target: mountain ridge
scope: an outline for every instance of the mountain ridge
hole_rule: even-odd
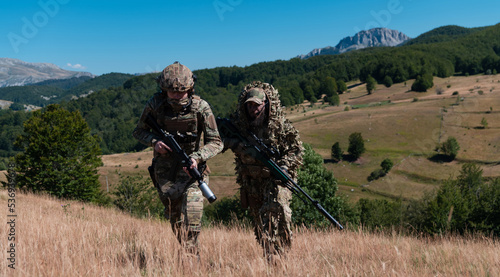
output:
[[[22,86],[53,79],[66,79],[85,76],[91,77],[95,77],[94,75],[88,72],[71,71],[62,69],[54,64],[50,63],[32,63],[23,61],[18,59],[8,58],[0,58],[0,87],[18,86]]]

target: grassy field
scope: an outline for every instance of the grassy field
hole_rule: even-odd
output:
[[[434,79],[435,86],[426,93],[409,92],[409,85],[396,84],[389,88],[379,86],[373,94],[368,95],[364,86],[357,86],[350,91],[340,96],[342,105],[338,107],[322,107],[318,104],[313,108],[295,107],[288,110],[289,117],[299,130],[303,141],[312,144],[313,148],[328,161],[332,145],[338,141],[343,150],[347,152],[349,134],[360,131],[365,141],[366,153],[356,162],[325,163],[326,167],[333,172],[340,184],[340,191],[348,195],[353,202],[362,197],[373,198],[418,198],[426,191],[432,190],[445,180],[456,177],[464,162],[475,162],[482,166],[485,177],[500,177],[500,122],[500,76],[481,76],[438,78]],[[435,147],[451,136],[455,137],[459,143],[460,149],[455,161],[447,163],[432,162],[430,158],[436,154]],[[380,168],[380,162],[386,158],[390,158],[395,166],[386,177],[368,183],[367,178],[374,169]],[[488,122],[488,128],[480,129],[482,117]]]
[[[483,237],[461,237],[447,236],[431,238],[406,237],[395,232],[372,234],[359,230],[351,231],[295,229],[293,246],[289,254],[274,266],[266,262],[251,230],[240,226],[230,228],[218,226],[203,227],[200,237],[200,261],[194,260],[186,256],[180,248],[168,222],[152,219],[137,219],[113,209],[29,194],[18,193],[15,197],[16,205],[16,225],[9,228],[0,228],[0,276],[244,276],[500,276],[500,243],[496,240]],[[4,190],[0,190],[0,203],[3,219],[6,214],[8,199],[12,199]],[[7,241],[14,236],[15,241]]]
[[[341,105],[337,107],[307,104],[286,108],[287,116],[299,131],[303,141],[312,145],[314,150],[325,158],[325,168],[332,171],[339,182],[340,191],[348,196],[354,202],[363,197],[392,199],[400,197],[404,199],[418,198],[426,191],[434,189],[444,180],[456,177],[464,162],[474,162],[480,164],[486,177],[500,177],[500,75],[480,75],[465,77],[434,78],[434,87],[425,93],[409,92],[412,81],[402,84],[395,84],[389,88],[379,85],[374,93],[368,96],[365,85],[347,84],[355,86],[346,93],[340,95]],[[104,166],[99,169],[100,179],[103,189],[110,190],[119,182],[119,175],[140,175],[148,177],[147,167],[151,163],[152,153],[150,149],[142,152],[118,154],[103,156]],[[234,159],[232,153],[226,152],[215,157],[208,163],[211,170],[210,186],[218,197],[234,195],[237,190],[234,173]],[[343,161],[336,163],[329,162],[331,146],[338,141],[342,149],[347,152],[349,134],[360,131],[365,141],[366,153],[358,160],[354,162]],[[452,135],[461,146],[455,162],[439,163],[431,161],[431,157],[436,154],[435,147]],[[394,167],[388,175],[376,181],[368,182],[367,178],[371,172],[379,168],[381,161],[389,157],[394,163]],[[480,128],[483,117],[488,122],[487,128]],[[5,179],[4,175],[0,173],[0,179]]]

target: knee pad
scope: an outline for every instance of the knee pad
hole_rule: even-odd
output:
[[[200,231],[201,227],[201,222],[203,211],[203,196],[201,191],[196,187],[190,187],[187,191],[185,206],[185,215],[187,223],[187,227],[188,227],[190,231]]]

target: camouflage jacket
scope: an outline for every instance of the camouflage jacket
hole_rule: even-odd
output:
[[[153,133],[146,122],[147,115],[150,113],[162,129],[174,135],[181,148],[192,158],[196,159],[200,163],[204,162],[219,153],[222,149],[223,145],[217,129],[215,118],[208,103],[197,96],[191,96],[192,102],[188,107],[178,109],[174,109],[168,101],[167,93],[156,93],[146,104],[137,126],[133,132],[133,136],[142,143],[148,146],[153,146],[156,141],[161,140],[159,134]],[[203,146],[201,146],[201,136],[203,133]],[[155,152],[154,154],[155,158],[161,154]]]
[[[278,92],[270,85],[266,83],[255,82],[246,86],[240,95],[236,112],[231,116],[231,120],[244,135],[249,130],[255,134],[259,138],[269,147],[271,146],[278,150],[280,155],[274,160],[279,166],[286,169],[292,177],[296,177],[296,171],[302,163],[303,147],[300,139],[298,130],[293,127],[290,121],[286,119],[282,110]],[[263,89],[266,94],[267,102],[266,113],[267,111],[266,119],[262,126],[256,127],[251,126],[247,116],[245,107],[246,93],[254,87],[259,87]],[[242,153],[235,152],[236,158],[236,167],[237,173],[241,175],[245,167],[258,166],[264,166],[261,162],[249,156]],[[254,169],[255,175],[259,174]]]

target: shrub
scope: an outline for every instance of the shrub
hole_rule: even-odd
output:
[[[450,137],[444,142],[443,142],[439,148],[443,153],[445,155],[451,158],[452,159],[454,159],[458,153],[458,151],[460,148],[460,147],[455,137]]]
[[[384,172],[387,173],[391,170],[393,166],[393,162],[389,159],[388,158],[384,159],[381,163],[381,167]]]
[[[379,199],[372,200],[361,198],[356,205],[356,207],[360,214],[360,222],[364,228],[371,230],[377,228],[385,228],[396,225],[401,223],[403,219],[403,205],[400,200],[396,201],[381,200]]]
[[[118,208],[131,214],[138,217],[145,217],[150,216],[161,217],[164,210],[164,207],[160,200],[156,189],[153,185],[151,180],[147,178],[145,179],[141,176],[129,176],[125,177],[120,174],[120,183],[117,185],[113,194],[116,198],[113,202]]]
[[[488,123],[486,119],[483,117],[481,121],[482,128],[484,128],[484,129],[488,127]]]
[[[380,169],[376,169],[375,171],[371,172],[370,176],[367,177],[367,180],[371,182],[372,181],[376,180],[386,175],[386,172],[384,170]]]
[[[459,176],[454,180],[445,181],[434,194],[428,194],[419,201],[412,201],[408,208],[406,215],[408,223],[418,230],[433,234],[447,232],[458,232],[463,234],[468,231],[476,231],[483,232],[484,234],[500,236],[500,198],[500,179],[495,179],[488,183],[483,179],[481,168],[475,164],[468,163],[463,165]]]

